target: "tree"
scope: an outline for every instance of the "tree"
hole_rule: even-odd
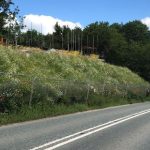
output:
[[[144,44],[146,41],[147,43],[148,36],[149,30],[148,32],[148,27],[145,25],[140,21],[136,21],[138,20],[130,22],[129,22],[123,26],[123,32],[128,42],[134,41],[137,42]]]
[[[62,33],[63,39],[62,37],[63,42],[62,40],[62,45],[63,49],[68,50],[70,50],[71,34],[71,29],[67,26],[63,26],[62,31],[63,31]]]
[[[110,63],[118,65],[125,65],[125,64],[127,61],[128,60],[127,56],[128,50],[127,52],[128,46],[128,44],[124,36],[120,33],[118,31],[116,28],[111,27],[110,31],[109,52],[108,50],[106,57],[105,55],[105,60]]]
[[[103,52],[103,53],[107,53],[109,49],[109,42],[110,38],[109,23],[107,22],[96,22],[91,24],[86,27],[85,28],[83,31],[83,41],[84,47],[90,47],[94,49],[96,48],[97,53],[100,54]]]
[[[141,76],[145,78],[146,80],[150,82],[150,44],[149,43],[147,44],[143,47],[143,50],[141,54],[139,62],[140,62],[140,66],[139,70],[141,74]]]
[[[63,29],[59,26],[58,21],[55,25],[54,30],[55,28],[55,32],[53,33],[54,39],[54,43],[55,47],[54,48],[58,49],[62,49],[63,35]]]
[[[122,32],[122,30],[123,24],[115,23],[114,23],[109,27],[115,29],[120,33]]]
[[[23,33],[22,32],[19,38],[20,39],[19,42],[20,45],[29,46],[36,47],[40,46],[41,43],[39,41],[39,33],[35,30],[28,30],[27,32]]]
[[[13,0],[0,0],[0,31],[1,35],[5,35],[8,30],[9,26],[8,27],[8,22],[9,24],[11,23],[10,29],[11,28],[13,23],[14,25],[16,22],[15,18],[19,11],[18,7],[16,7],[13,11],[11,8],[12,4],[13,5],[15,4],[11,1]]]

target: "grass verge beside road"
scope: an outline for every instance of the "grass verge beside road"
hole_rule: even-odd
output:
[[[139,102],[143,102],[143,100],[138,100],[138,101],[134,99],[129,99],[131,100],[125,99],[117,99],[117,100],[112,98],[111,100],[110,98],[108,102],[108,99],[99,105],[91,105],[83,104],[65,105],[63,104],[51,106],[44,104],[46,105],[37,105],[31,108],[27,107],[25,107],[20,111],[16,113],[7,114],[7,113],[0,114],[0,126],[9,124],[14,123],[22,122],[27,121],[40,119],[44,118],[57,116],[61,115],[74,113],[77,112],[81,112],[91,110],[104,108],[113,106],[117,106],[122,105],[135,103]],[[145,99],[146,101],[150,100],[150,99]]]

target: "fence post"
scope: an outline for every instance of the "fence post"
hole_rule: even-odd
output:
[[[88,105],[88,101],[90,90],[90,85],[88,83],[87,87],[88,85],[87,89],[86,102],[87,106]]]
[[[64,81],[62,81],[66,83],[64,84],[63,82],[63,85],[65,85],[64,92],[64,96],[68,95],[67,94],[68,84],[69,80],[68,82]]]
[[[105,96],[105,83],[103,83],[102,87],[103,85],[102,90],[102,96]]]
[[[32,78],[31,86],[31,90],[29,102],[29,108],[32,108],[32,102],[34,89],[34,84],[35,78],[36,77]]]

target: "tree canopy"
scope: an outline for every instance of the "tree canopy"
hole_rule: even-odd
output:
[[[12,29],[15,25],[16,28],[17,24],[16,19],[16,15],[17,15],[19,11],[18,7],[14,8],[14,10],[11,9],[11,6],[15,4],[11,1],[13,0],[0,0],[0,33],[1,35],[5,35],[5,32],[6,34],[8,28]]]

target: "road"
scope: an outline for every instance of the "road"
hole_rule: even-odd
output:
[[[51,118],[44,119],[22,123],[14,124],[0,127],[0,150],[30,150],[28,149],[37,150],[44,150],[42,149],[50,150],[54,149],[61,150],[150,150],[150,102],[145,102],[147,103],[135,104],[118,107],[114,107],[106,109],[91,111],[86,112],[67,115]]]

